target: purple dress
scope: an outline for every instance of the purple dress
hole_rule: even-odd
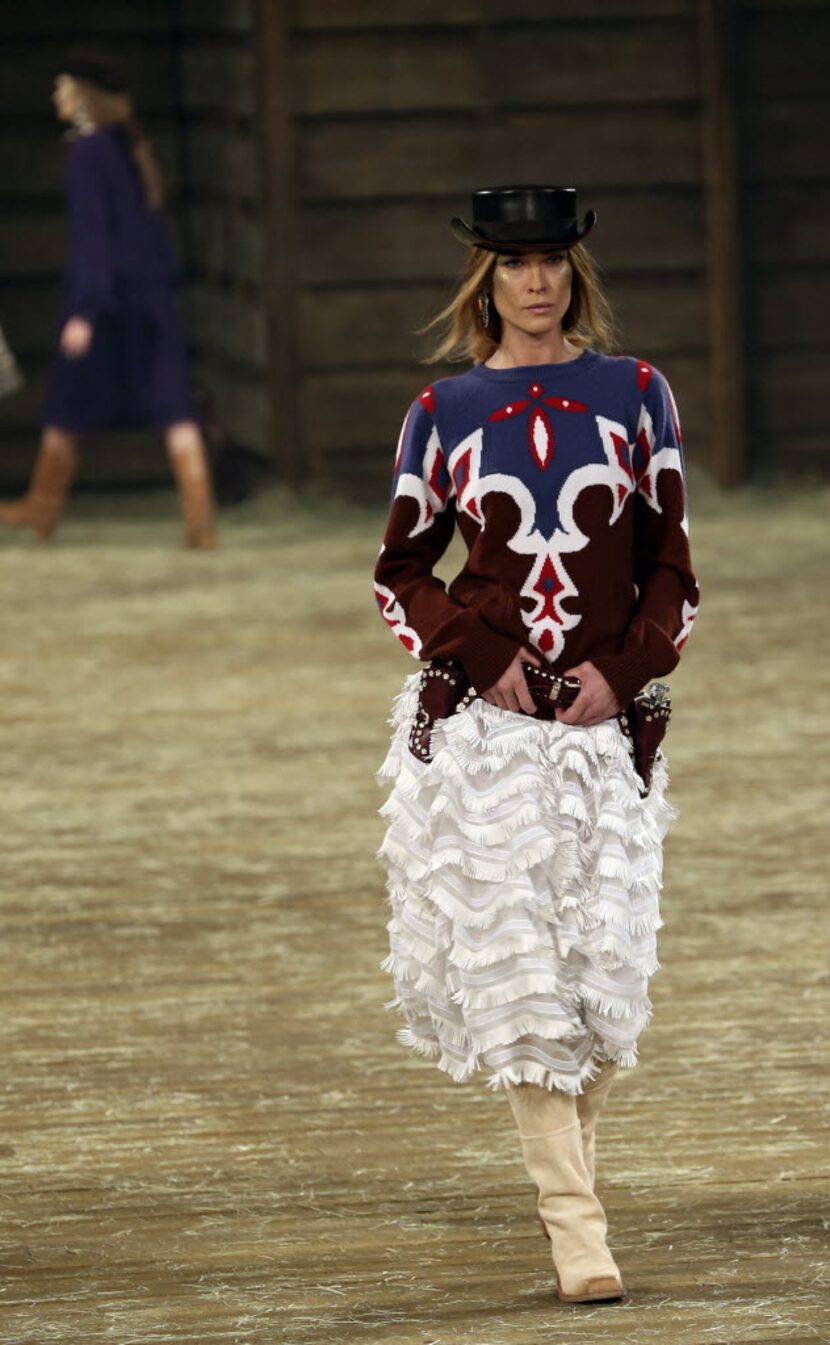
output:
[[[180,279],[164,216],[146,204],[142,181],[123,133],[107,126],[77,138],[70,147],[67,169],[69,216],[69,256],[65,267],[58,332],[72,315],[88,319],[94,328],[90,349],[82,358],[70,358],[55,349],[39,423],[75,432],[87,432],[110,427],[167,426],[177,421],[195,419],[185,338],[173,295]]]

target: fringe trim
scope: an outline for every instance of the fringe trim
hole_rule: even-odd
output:
[[[434,860],[434,869],[452,866],[467,876],[489,882],[505,882],[551,858],[556,848],[556,837],[542,833],[533,842],[529,840],[522,842],[522,849],[509,860],[500,860],[485,854],[475,858],[454,844],[442,845],[443,837],[437,842],[440,848]],[[526,829],[529,835],[535,835],[542,829],[538,827]],[[513,839],[521,838],[521,832],[517,832]]]
[[[576,1094],[580,1093],[586,1084],[594,1081],[599,1075],[606,1060],[613,1060],[622,1068],[634,1068],[638,1062],[637,1047],[619,1048],[603,1040],[597,1044],[603,1053],[602,1058],[597,1057],[596,1050],[576,1079],[552,1066],[526,1058],[519,1059],[516,1063],[500,1066],[486,1079],[486,1086],[492,1091],[527,1082]],[[422,1035],[413,1025],[409,1024],[395,1031],[396,1040],[424,1058],[433,1059],[439,1056],[438,1067],[456,1082],[464,1082],[482,1068],[481,1052],[475,1053],[460,1061],[451,1055],[435,1037]],[[540,1040],[554,1042],[568,1039],[566,1033],[552,1035],[546,1023],[544,1036],[532,1027],[523,1035],[538,1035]],[[461,1035],[454,1033],[447,1036],[448,1045],[464,1048],[467,1044]],[[505,1043],[493,1041],[487,1050],[511,1043],[509,1037]]]
[[[500,916],[511,907],[521,910],[537,906],[541,903],[527,874],[510,884],[483,885],[486,897],[479,909],[464,902],[446,881],[453,876],[451,870],[445,870],[432,876],[429,886],[429,899],[440,912],[451,922],[458,922],[473,930],[485,930],[490,928]],[[420,891],[417,885],[407,886],[405,881],[402,885],[393,877],[392,886],[399,899],[405,904],[409,899],[409,893]],[[486,892],[487,886],[492,886],[492,892]]]
[[[492,1091],[505,1090],[509,1086],[514,1086],[524,1083],[537,1084],[549,1090],[556,1089],[576,1096],[582,1092],[585,1083],[593,1081],[600,1073],[600,1065],[593,1069],[593,1058],[588,1067],[575,1081],[572,1075],[565,1075],[553,1067],[548,1067],[539,1062],[528,1060],[522,1060],[515,1066],[503,1066],[490,1075],[486,1081],[486,1086]]]
[[[431,944],[416,932],[398,922],[391,922],[387,926],[390,937],[390,954],[405,962],[416,961],[428,966],[439,956],[436,943]],[[383,970],[392,971],[391,965],[387,967],[382,965]]]
[[[593,1081],[598,1076],[605,1061],[592,1058],[588,1065],[575,1082],[572,1076],[562,1074],[554,1068],[547,1067],[538,1062],[523,1059],[515,1066],[503,1066],[488,1077],[485,1085],[492,1091],[504,1090],[510,1085],[533,1083],[548,1089],[556,1089],[578,1096],[584,1089],[584,1085]],[[621,1068],[633,1068],[637,1063],[638,1058],[636,1050],[614,1052],[608,1047],[607,1058],[615,1060]]]
[[[426,1023],[420,1030],[411,1023],[396,1031],[396,1040],[412,1039],[418,1043],[416,1048],[423,1054],[437,1054],[449,1046],[477,1059],[486,1051],[507,1046],[523,1037],[536,1036],[549,1041],[561,1041],[576,1036],[582,1030],[578,1020],[563,1020],[557,1027],[548,1016],[528,1010],[517,1018],[502,1022],[476,1033],[475,1050],[468,1028],[449,1022],[442,1022],[440,1033],[433,1031]],[[397,998],[383,1006],[388,1010],[395,1010],[406,1015],[406,1006]]]
[[[661,840],[678,813],[664,798],[669,776],[663,753],[658,754],[651,791],[642,799],[627,741],[615,723],[586,730],[549,721],[520,720],[482,702],[435,726],[432,762],[418,762],[407,749],[410,724],[417,702],[419,674],[412,674],[395,700],[390,721],[396,731],[376,778],[394,787],[379,811],[388,826],[377,856],[387,867],[390,952],[379,966],[393,977],[397,994],[386,1007],[397,1009],[408,1022],[396,1037],[460,1082],[487,1064],[486,1053],[497,1049],[500,1057],[523,1038],[544,1042],[593,1033],[604,1056],[630,1068],[637,1061],[636,1038],[652,1014],[647,979],[659,969],[655,932],[664,925],[658,905],[662,879]],[[579,1092],[583,1079],[591,1079],[590,1065],[576,1081],[541,1062],[519,1058],[492,1074],[488,1087],[526,1080]],[[533,1008],[532,997],[562,1011],[562,1020]],[[603,1038],[602,1019],[608,1023],[609,1041]]]
[[[467,944],[457,930],[432,934],[432,939],[414,927],[405,907],[386,924],[392,951],[401,963],[418,962],[430,967],[436,958],[445,959],[449,966],[463,972],[484,971],[511,958],[556,957],[557,935],[605,971],[627,966],[648,977],[660,969],[653,935],[664,923],[656,911],[621,924],[616,910],[607,920],[600,919],[589,925],[585,916],[578,928],[555,929],[543,920],[537,921],[521,908],[512,913],[505,907],[501,913],[505,918],[493,918],[491,937],[478,947],[472,939]]]
[[[452,965],[463,970],[479,969],[486,968],[515,955],[538,953],[540,949],[553,947],[549,935],[547,940],[542,930],[535,928],[528,931],[526,927],[512,931],[508,928],[500,936],[484,946],[474,948],[462,942],[457,933],[449,947],[448,958]],[[502,928],[510,922],[501,922]]]
[[[532,798],[523,802],[517,793],[509,800],[514,805],[508,813],[494,805],[492,811],[495,815],[502,811],[502,817],[488,822],[471,821],[448,795],[444,794],[436,799],[430,813],[431,819],[449,819],[461,835],[475,844],[484,846],[489,845],[497,846],[508,841],[521,829],[534,825],[541,825],[541,811],[538,801]]]
[[[417,1035],[411,1028],[406,1027],[396,1030],[395,1037],[400,1043],[409,1047],[424,1056],[434,1056],[440,1053],[441,1047],[436,1041],[426,1040]]]
[[[537,791],[539,776],[538,767],[531,762],[519,763],[514,771],[502,780],[490,780],[482,789],[470,788],[469,778],[451,758],[449,753],[445,753],[441,763],[443,772],[440,783],[455,799],[460,809],[471,819],[490,812],[517,795]],[[405,776],[401,782],[403,792],[407,791],[408,783]],[[443,807],[443,799],[437,806]]]
[[[649,1018],[652,1012],[652,1005],[648,995],[644,993],[636,996],[624,998],[602,993],[580,981],[577,992],[580,999],[598,1014],[615,1020],[642,1017]]]
[[[581,1029],[577,1021],[563,1021],[558,1031],[556,1025],[551,1023],[549,1016],[536,1014],[530,1010],[516,1018],[499,1024],[489,1029],[481,1029],[476,1032],[476,1050],[479,1057],[485,1052],[496,1048],[509,1046],[513,1042],[528,1036],[539,1036],[551,1041],[558,1041],[574,1037]]]
[[[548,970],[528,972],[518,968],[506,973],[498,982],[484,987],[472,985],[462,985],[447,996],[450,1002],[459,1005],[469,1013],[519,1003],[527,997],[538,994],[563,1002],[572,995],[566,982],[552,964]]]

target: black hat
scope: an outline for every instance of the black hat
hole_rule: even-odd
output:
[[[123,94],[127,92],[127,84],[117,66],[109,56],[99,51],[87,48],[73,48],[66,53],[59,66],[57,73],[67,75],[94,85],[107,92]]]
[[[574,187],[561,187],[531,185],[489,188],[475,191],[472,197],[472,227],[457,216],[450,221],[453,234],[464,244],[500,251],[533,246],[570,246],[578,242],[593,228],[597,218],[595,210],[588,210],[580,224],[577,218],[576,193]]]

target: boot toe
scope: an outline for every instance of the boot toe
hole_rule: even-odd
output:
[[[212,550],[217,548],[218,544],[218,539],[216,533],[212,531],[195,531],[186,533],[185,544],[186,549],[207,550]]]
[[[557,1279],[557,1295],[561,1301],[570,1303],[619,1300],[624,1300],[628,1296],[621,1280],[614,1276],[603,1275],[587,1278],[577,1291],[572,1293],[564,1293]]]

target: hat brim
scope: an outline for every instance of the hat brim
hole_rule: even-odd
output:
[[[549,237],[544,239],[500,241],[489,238],[470,226],[459,217],[453,217],[450,222],[450,227],[456,239],[466,246],[474,246],[497,252],[506,252],[539,251],[550,247],[565,248],[573,246],[584,238],[593,228],[597,219],[595,210],[588,210],[585,215],[581,224],[577,224],[573,234],[566,238]]]

